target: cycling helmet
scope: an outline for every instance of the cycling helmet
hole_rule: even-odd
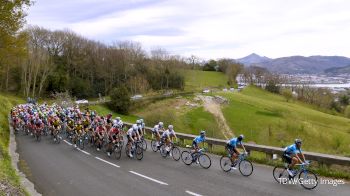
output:
[[[144,123],[144,119],[140,119],[141,123]]]
[[[141,124],[141,122],[142,121],[138,120],[137,119],[136,124]]]
[[[163,127],[164,123],[163,125],[163,122],[159,122],[158,126],[159,125],[161,127]]]
[[[205,130],[202,130],[200,133],[201,136],[205,136],[206,132]]]
[[[168,128],[169,130],[173,130],[173,125],[169,125]]]
[[[301,144],[302,143],[301,139],[295,139],[295,144]]]
[[[239,137],[238,135],[238,139],[237,137],[238,141],[242,141],[244,139],[244,135],[242,133]]]
[[[122,119],[120,117],[116,117],[116,120],[120,121]]]

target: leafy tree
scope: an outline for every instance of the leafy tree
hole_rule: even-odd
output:
[[[204,65],[203,70],[204,71],[216,71],[217,63],[215,60],[210,60],[209,62]]]
[[[113,89],[110,94],[111,100],[108,105],[111,109],[119,113],[123,114],[127,114],[131,104],[129,91],[128,90],[125,86],[121,86],[117,88],[115,88]]]

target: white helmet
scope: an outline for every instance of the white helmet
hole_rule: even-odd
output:
[[[159,122],[158,125],[161,127],[163,127],[164,123],[163,125],[163,122]]]
[[[144,123],[144,119],[140,119],[141,123]]]
[[[122,119],[119,117],[114,118],[118,121],[120,121]]]
[[[169,130],[173,130],[173,125],[169,125],[168,128]]]
[[[141,124],[141,121],[139,120],[136,121],[137,124]]]

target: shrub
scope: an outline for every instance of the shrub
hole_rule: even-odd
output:
[[[111,100],[109,104],[108,103],[108,107],[118,113],[124,114],[128,114],[129,109],[131,104],[130,95],[128,90],[125,86],[121,86],[117,88],[115,88],[113,89],[110,94]]]

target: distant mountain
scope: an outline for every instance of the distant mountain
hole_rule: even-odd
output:
[[[324,72],[327,74],[335,75],[342,74],[350,74],[350,65],[342,67],[333,67],[325,70]]]
[[[238,59],[235,60],[238,61],[238,62],[248,66],[253,65],[260,63],[266,62],[272,60],[269,58],[264,56],[260,56],[254,53],[251,54],[245,57]]]
[[[274,59],[270,59],[266,57],[265,58],[260,56],[252,54],[246,57],[236,60],[247,66],[254,64],[255,66],[259,66],[267,69],[272,72],[293,74],[300,73],[313,74],[320,73],[324,73],[325,69],[334,68],[342,67],[350,65],[350,58],[339,56],[311,56],[307,57],[301,56],[297,56],[283,57]],[[247,61],[252,58],[252,61]],[[251,62],[255,59],[254,63]],[[256,62],[260,60],[260,62]],[[261,59],[263,58],[266,60]],[[244,61],[239,61],[242,60]]]

